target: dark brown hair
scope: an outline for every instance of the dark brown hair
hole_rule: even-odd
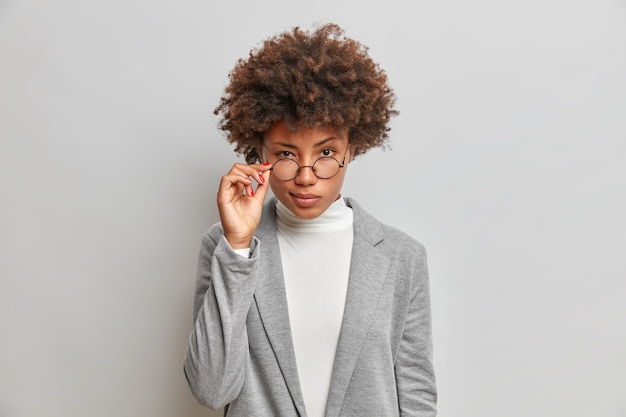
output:
[[[331,127],[337,130],[347,132],[355,157],[371,148],[385,145],[388,137],[390,119],[399,113],[394,109],[395,95],[387,83],[387,74],[368,56],[368,48],[355,40],[345,37],[343,29],[336,24],[328,23],[311,32],[303,31],[298,27],[267,39],[257,48],[251,50],[248,58],[239,60],[229,75],[229,83],[214,113],[220,117],[219,128],[224,131],[228,141],[235,144],[235,152],[244,154],[248,163],[253,163],[259,159],[255,149],[262,141],[264,132],[276,121],[284,120],[293,130],[300,126],[311,128],[318,126]]]

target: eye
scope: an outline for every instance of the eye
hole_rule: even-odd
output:
[[[326,148],[321,151],[321,156],[324,157],[329,157],[334,155],[335,153],[334,149]]]
[[[278,153],[277,151],[277,156],[280,158],[292,158],[295,156],[289,151],[279,151]]]

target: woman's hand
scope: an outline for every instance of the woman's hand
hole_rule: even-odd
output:
[[[241,249],[250,247],[254,233],[260,221],[263,205],[269,186],[269,176],[271,164],[251,164],[251,165],[236,163],[227,174],[221,178],[217,198],[219,214],[225,237],[233,249]],[[254,191],[252,177],[259,184]]]

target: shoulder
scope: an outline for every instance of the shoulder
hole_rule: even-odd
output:
[[[346,204],[353,209],[354,215],[354,222],[355,232],[361,234],[364,238],[377,247],[396,254],[408,254],[424,256],[426,251],[425,246],[419,240],[397,227],[381,222],[369,213],[352,198],[345,198]]]
[[[426,251],[425,247],[422,242],[413,237],[402,230],[396,227],[387,224],[381,223],[385,236],[385,240],[387,240],[393,244],[401,247],[405,247],[416,251],[421,253]]]

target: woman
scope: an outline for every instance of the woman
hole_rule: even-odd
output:
[[[329,416],[436,416],[436,391],[432,357],[430,302],[426,255],[422,245],[399,230],[380,223],[349,198],[342,198],[341,189],[350,161],[372,148],[386,145],[389,119],[397,114],[393,91],[388,87],[386,73],[370,58],[364,45],[345,36],[341,27],[329,23],[309,33],[297,28],[270,38],[237,64],[215,113],[221,116],[220,126],[237,152],[245,155],[248,164],[236,163],[220,182],[217,199],[220,221],[205,234],[200,251],[194,307],[194,322],[184,366],[187,381],[196,399],[211,408],[225,407],[226,416]],[[274,197],[265,199],[270,188]]]

